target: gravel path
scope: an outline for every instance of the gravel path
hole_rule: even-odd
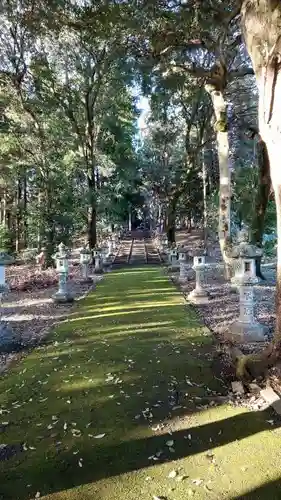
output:
[[[1,307],[1,320],[8,323],[14,333],[19,336],[23,349],[29,348],[37,344],[48,334],[51,328],[55,323],[64,319],[75,306],[75,301],[73,305],[58,305],[53,302],[51,297],[58,289],[57,285],[41,289],[36,288],[26,291],[12,291],[4,296]],[[93,280],[93,284],[84,284],[80,282],[81,278],[80,266],[76,265],[76,261],[71,261],[69,270],[71,278],[69,281],[69,289],[77,301],[88,293],[102,277],[97,275],[91,274]],[[31,266],[25,265],[20,266],[11,266],[7,271],[7,282],[11,281],[15,275],[22,276],[30,273]],[[13,352],[6,354],[0,352],[0,373],[7,368],[9,364],[18,358],[21,354]]]
[[[210,295],[210,300],[209,304],[197,306],[198,311],[205,324],[220,338],[223,332],[227,330],[229,326],[239,315],[239,298],[238,293],[233,292],[233,288],[225,279],[223,275],[223,267],[220,266],[215,269],[209,269],[206,274],[206,287]],[[275,321],[275,281],[276,275],[274,263],[267,263],[261,268],[266,280],[255,286],[254,291],[256,301],[255,310],[255,315],[259,322],[265,325],[268,329],[268,339],[272,338]],[[193,262],[190,260],[190,270],[188,274],[188,280],[180,287],[186,296],[195,286],[195,274],[191,267]],[[183,238],[181,234],[180,243],[192,248],[198,243],[200,239],[199,235],[191,235],[185,234]],[[213,245],[208,250],[208,256],[207,261],[221,263],[220,251],[218,246]],[[253,345],[244,347],[248,347],[252,350],[260,349],[265,343],[256,343],[256,349]],[[178,273],[176,273],[174,278],[178,278]]]

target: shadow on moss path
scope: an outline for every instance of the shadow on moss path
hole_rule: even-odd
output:
[[[2,443],[23,445],[23,450],[9,460],[0,462],[0,499],[25,500],[34,498],[37,492],[49,499],[120,499],[132,500],[142,492],[145,499],[168,494],[171,481],[166,478],[171,467],[184,470],[187,477],[183,482],[177,482],[171,498],[177,500],[185,498],[188,488],[194,488],[195,477],[204,477],[198,498],[208,498],[212,489],[213,498],[231,498],[260,486],[262,479],[276,480],[276,472],[265,463],[263,450],[267,449],[268,461],[280,455],[276,442],[280,436],[279,423],[269,424],[270,412],[252,413],[225,405],[211,406],[226,390],[213,375],[211,369],[213,342],[209,332],[200,322],[192,308],[184,304],[183,298],[163,275],[159,267],[144,267],[116,271],[107,275],[95,291],[77,305],[66,321],[62,322],[48,339],[47,343],[36,349],[0,380],[0,398]],[[241,474],[241,467],[248,458],[260,472],[256,479],[252,472]],[[215,457],[215,462],[210,461],[210,448]]]

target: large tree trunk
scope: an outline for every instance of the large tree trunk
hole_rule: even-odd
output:
[[[276,310],[276,326],[274,340],[270,348],[264,355],[269,365],[275,362],[277,358],[281,358],[281,173],[280,162],[281,140],[280,114],[281,104],[281,5],[280,0],[244,0],[241,11],[243,29],[247,47],[252,60],[259,90],[259,120],[260,134],[266,146],[270,165],[270,173],[275,196],[277,216],[277,234],[278,238],[277,257]]]
[[[166,227],[166,231],[168,242],[169,246],[170,245],[176,242],[176,208],[177,200],[172,200],[172,201],[169,205],[167,212]]]
[[[259,182],[255,205],[255,209],[253,217],[251,232],[251,243],[262,248],[263,237],[265,224],[265,218],[271,187],[270,168],[268,155],[266,146],[259,134],[258,138],[257,149],[257,160],[259,171]],[[265,279],[261,271],[261,260],[260,258],[256,260],[256,274],[260,279]]]
[[[24,248],[27,248],[28,244],[28,219],[27,217],[28,213],[27,208],[28,203],[27,188],[27,174],[26,170],[24,174],[23,185],[23,244]]]
[[[16,229],[15,242],[15,249],[18,253],[21,247],[22,229],[22,182],[20,173],[18,173],[17,183],[16,202],[16,218],[15,225]]]
[[[206,89],[209,93],[211,97],[214,109],[216,120],[215,128],[216,132],[220,178],[220,188],[219,211],[219,230],[218,228],[220,246],[223,258],[227,242],[230,237],[231,198],[231,174],[229,166],[229,143],[227,117],[227,105],[223,93],[222,85],[213,85],[207,84]]]
[[[95,248],[97,244],[97,229],[96,225],[97,221],[96,198],[96,187],[94,173],[94,167],[92,170],[92,174],[88,176],[89,201],[90,201],[88,209],[88,245],[91,250]]]
[[[207,248],[207,238],[208,234],[207,219],[207,175],[205,159],[203,154],[202,172],[203,184],[203,221],[204,241],[204,247]]]
[[[270,168],[268,155],[266,146],[264,142],[260,136],[259,137],[257,147],[257,157],[259,172],[259,180],[258,191],[256,197],[255,208],[251,231],[251,242],[256,245],[262,246],[265,222],[265,216],[268,203],[271,186]]]

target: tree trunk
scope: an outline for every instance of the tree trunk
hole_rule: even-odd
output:
[[[173,225],[169,225],[167,230],[167,234],[168,244],[172,244],[176,242],[175,233],[175,226]]]
[[[271,186],[270,169],[269,160],[266,145],[259,135],[257,146],[257,159],[259,171],[259,182],[255,205],[255,209],[253,217],[251,235],[251,243],[260,247],[262,247],[263,238],[265,222],[265,216],[268,203]],[[256,275],[263,280],[266,280],[261,271],[261,259],[256,259]]]
[[[21,207],[22,199],[22,191],[21,178],[20,174],[18,174],[17,183],[16,204],[16,219],[15,223],[16,229],[15,248],[16,252],[19,252],[21,245],[21,239],[22,233],[21,235],[22,213],[22,205]]]
[[[167,214],[166,231],[168,242],[168,244],[172,244],[176,242],[176,230],[175,226],[176,222],[176,202],[174,199],[170,204],[168,208]]]
[[[219,226],[218,230],[220,246],[223,258],[225,248],[230,235],[231,200],[231,174],[229,166],[229,143],[227,117],[227,105],[225,101],[222,89],[214,85],[206,85],[206,89],[209,93],[211,97],[214,109],[216,120],[215,126],[218,152],[220,179],[219,219]]]
[[[204,157],[204,153],[203,155],[202,173],[203,183],[203,221],[204,241],[204,247],[207,248],[207,221],[207,178],[206,165]]]
[[[46,245],[45,247],[46,263],[46,267],[53,267],[55,264],[53,257],[55,250],[56,243],[55,238],[55,228],[53,215],[52,196],[51,187],[48,181],[45,193],[45,210],[44,219],[45,223],[44,228],[44,237]],[[47,178],[48,180],[48,173]]]
[[[247,47],[252,60],[259,91],[259,122],[260,134],[266,146],[270,167],[270,174],[275,195],[277,218],[277,235],[278,239],[277,252],[276,310],[276,328],[273,342],[268,350],[263,353],[263,364],[266,360],[268,366],[281,357],[281,173],[280,162],[281,140],[280,115],[281,95],[281,36],[281,5],[279,0],[244,0],[241,11],[242,17],[242,24]]]
[[[258,192],[256,197],[254,217],[252,222],[251,241],[254,245],[262,246],[266,210],[268,203],[271,185],[270,170],[269,160],[266,146],[263,140],[259,136],[258,149],[258,156],[259,178]]]
[[[95,176],[94,169],[92,169],[92,174],[89,176],[88,174],[88,184],[90,203],[88,209],[88,245],[91,250],[95,248],[97,244],[97,229],[96,225],[97,221],[96,200],[96,196],[95,187],[96,189],[95,180]]]
[[[89,213],[88,211],[89,216],[88,221],[88,244],[90,249],[94,249],[96,247],[97,243],[97,237],[96,220],[97,222],[96,214],[96,210],[95,203],[92,203],[91,207],[89,207]]]
[[[24,174],[23,185],[23,244],[24,248],[27,248],[28,244],[28,229],[27,210],[28,201],[27,192],[27,174],[26,170]]]

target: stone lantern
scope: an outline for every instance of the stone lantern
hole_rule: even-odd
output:
[[[112,252],[113,254],[116,250],[118,246],[118,237],[115,233],[113,236],[112,234]]]
[[[172,247],[169,252],[169,262],[172,269],[177,269],[179,267],[178,260],[178,251],[176,247]]]
[[[40,252],[36,257],[36,262],[38,266],[41,271],[45,268],[46,264],[46,249],[44,248],[42,248]]]
[[[89,267],[92,257],[92,253],[90,249],[85,246],[80,250],[80,261],[82,273],[82,282],[85,283],[90,283],[93,281],[92,280],[89,276]]]
[[[167,234],[160,234],[159,237],[159,249],[161,253],[165,253],[168,247],[168,239],[166,235]]]
[[[0,255],[0,293],[1,297],[7,290],[8,292],[8,285],[6,284],[5,275],[6,265],[7,263],[6,258],[6,254],[1,252]]]
[[[180,273],[179,280],[183,282],[187,280],[188,278],[188,269],[189,267],[187,262],[188,260],[188,251],[186,248],[182,247],[178,250],[178,262],[179,260]]]
[[[229,330],[232,339],[235,340],[244,342],[246,341],[251,342],[264,341],[265,327],[256,320],[254,316],[254,285],[260,282],[256,275],[255,259],[255,255],[253,255],[253,246],[249,245],[250,249],[245,245],[238,244],[236,248],[236,256],[240,247],[238,259],[239,265],[237,265],[235,276],[231,279],[233,284],[238,287],[239,293],[239,310],[240,308],[239,318],[230,325]]]
[[[20,349],[20,342],[17,335],[14,333],[9,324],[1,320],[0,323],[0,347],[2,352],[9,352],[16,349]],[[0,304],[4,294],[10,290],[6,282],[5,275],[5,270],[6,266],[11,260],[7,254],[3,252],[0,252]]]
[[[97,274],[99,274],[103,273],[103,263],[102,254],[102,250],[98,248],[97,247],[94,251],[95,267],[95,273]]]
[[[58,251],[53,257],[56,262],[56,269],[58,274],[59,280],[59,287],[58,291],[54,294],[53,298],[54,302],[59,303],[64,303],[73,302],[74,299],[68,290],[68,286],[67,282],[68,276],[68,251],[66,247],[62,242],[58,247]]]
[[[196,282],[195,289],[190,292],[188,296],[189,301],[195,304],[205,304],[209,302],[209,294],[205,288],[205,279],[206,257],[203,251],[202,252],[198,251],[198,252],[194,254],[193,261],[193,269],[196,275]]]
[[[112,255],[113,253],[113,240],[111,236],[110,236],[107,242],[108,250],[108,256]]]

